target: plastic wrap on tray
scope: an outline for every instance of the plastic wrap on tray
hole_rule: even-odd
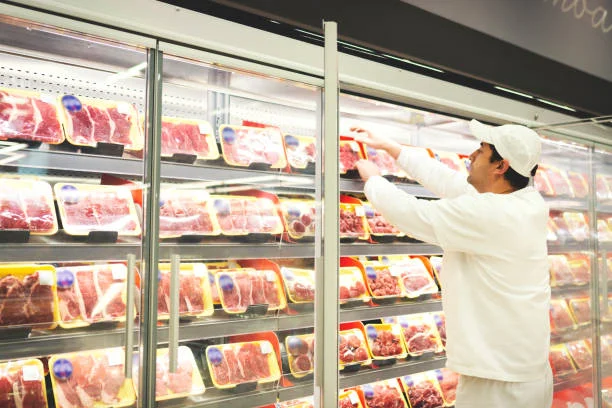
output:
[[[608,200],[612,198],[612,191],[611,191],[607,181],[607,176],[600,174],[596,174],[596,195],[598,200],[603,201]]]
[[[67,140],[73,145],[95,147],[101,142],[124,145],[126,150],[139,151],[144,148],[144,140],[138,118],[138,113],[134,105],[126,102],[77,97],[73,95],[64,95],[59,98],[59,103],[63,106],[61,118]]]
[[[393,276],[399,276],[404,295],[409,298],[415,298],[425,294],[432,294],[438,292],[438,288],[422,258],[406,258],[398,262],[395,262],[390,265],[390,271]]]
[[[574,197],[574,192],[571,184],[567,177],[566,172],[551,166],[547,166],[542,168],[542,170],[547,178],[553,190],[555,196],[559,196]]]
[[[234,236],[243,236],[255,233],[261,233],[273,235],[281,234],[283,231],[283,224],[276,210],[275,204],[267,198],[260,198],[249,196],[210,196],[221,232],[225,235]]]
[[[226,162],[230,165],[234,166],[247,167],[253,164],[262,164],[277,169],[285,168],[287,164],[283,142],[283,136],[278,128],[270,127],[265,128],[227,125],[222,125],[219,130],[223,155]]]
[[[589,191],[588,184],[585,174],[569,171],[567,173],[567,177],[572,187],[574,193],[574,197],[579,198],[585,198],[588,194]]]
[[[347,366],[357,364],[364,365],[368,365],[371,363],[370,354],[367,347],[367,343],[365,339],[362,331],[354,327],[353,329],[343,330],[339,332],[339,365],[341,370]]]
[[[220,229],[218,225],[216,217],[212,208],[212,200],[205,191],[198,190],[162,189],[160,196],[159,238],[174,238],[186,235],[196,235],[215,236],[220,234]]]
[[[279,199],[285,225],[285,229],[291,238],[297,240],[307,237],[314,237],[315,233],[316,212],[314,200],[291,199],[281,198]]]
[[[537,190],[542,194],[548,196],[554,196],[555,193],[550,182],[547,174],[545,170],[542,166],[539,166],[534,179],[534,185]]]
[[[367,324],[365,327],[366,335],[373,359],[405,358],[407,354],[404,343],[402,339],[401,327],[396,324]]]
[[[0,406],[8,408],[16,408],[20,407],[27,408],[44,408],[48,407],[47,395],[45,383],[45,374],[43,365],[41,361],[37,359],[27,359],[11,361],[0,364]]]
[[[49,367],[56,407],[61,408],[100,407],[126,407],[135,403],[136,398],[132,380],[124,377],[124,365],[125,357],[123,348],[111,348],[113,349],[93,350],[52,356],[49,361]]]
[[[589,228],[583,213],[571,212],[564,212],[563,217],[567,224],[569,232],[573,238],[577,241],[583,241],[589,238]]]
[[[224,389],[233,388],[240,384],[255,382],[262,384],[280,380],[280,371],[276,354],[270,341],[263,340],[259,341],[213,345],[206,347],[206,357],[208,368],[215,388]]]
[[[198,159],[207,160],[215,160],[220,157],[213,130],[208,121],[181,118],[167,117],[162,117],[161,142],[161,155],[166,157],[178,154],[195,155]]]
[[[366,286],[363,279],[363,275],[358,267],[339,267],[339,302],[342,304],[349,301],[360,300],[366,303],[370,298],[367,292]]]
[[[0,178],[0,230],[29,230],[30,234],[39,235],[51,235],[56,233],[58,229],[58,224],[54,206],[53,193],[50,186],[47,182],[35,180]]]
[[[0,268],[0,328],[17,327],[31,327],[41,329],[50,329],[55,328],[59,319],[55,268],[50,265],[20,264],[2,264]]]
[[[560,344],[551,346],[549,354],[549,359],[553,374],[555,377],[575,373],[576,369],[570,356],[569,352],[564,344]]]
[[[181,263],[179,271],[179,316],[201,317],[213,315],[213,306],[208,273],[206,265],[197,263]],[[170,264],[165,263],[159,265],[157,309],[158,315],[158,319],[168,319],[170,311]]]
[[[378,168],[382,176],[389,175],[399,177],[403,177],[404,175],[403,171],[398,166],[395,159],[386,151],[381,149],[375,149],[366,145],[365,148],[366,155],[366,159],[374,163]]]
[[[593,362],[592,355],[590,348],[584,340],[580,340],[572,342],[566,344],[566,347],[577,369],[582,370],[587,368],[592,367]]]
[[[549,266],[551,281],[551,286],[555,287],[560,286],[569,285],[574,283],[574,277],[571,270],[567,257],[564,255],[549,255],[548,258],[549,262]]]
[[[436,325],[443,346],[446,346],[446,325],[445,316],[444,312],[435,312],[431,315]]]
[[[390,379],[362,385],[358,388],[363,392],[367,408],[385,408],[389,407],[398,408],[409,408],[404,398],[401,387],[396,379]]]
[[[575,323],[569,311],[566,301],[563,299],[553,299],[550,303],[550,311],[551,329],[553,332],[557,332],[575,328]]]
[[[597,224],[598,240],[601,242],[608,242],[612,241],[612,230],[609,225],[607,221],[603,219],[599,219],[597,220]]]
[[[87,326],[94,323],[114,321],[116,322],[125,321],[126,311],[126,291],[127,267],[123,264],[90,265],[63,267],[57,269],[57,291],[59,302],[60,327],[68,329]]]
[[[365,270],[368,288],[372,297],[375,299],[381,299],[402,296],[402,292],[401,275],[392,273],[390,266],[378,263],[373,263],[366,266]]]
[[[368,203],[364,203],[363,207],[369,230],[370,235],[375,236],[403,236],[404,234],[396,227],[390,223],[384,218],[380,212],[379,212]]]
[[[446,368],[443,368],[439,370],[435,370],[432,374],[437,380],[440,389],[445,402],[445,406],[451,407],[455,404],[457,387],[458,386],[459,374],[456,373]]]
[[[352,140],[339,140],[339,164],[340,168],[339,170],[340,174],[345,174],[351,170],[356,170],[356,163],[360,160],[364,158],[361,152],[360,147],[358,143]]]
[[[369,237],[367,223],[363,206],[359,204],[340,203],[340,238],[356,238],[365,240]]]
[[[591,274],[590,269],[590,260],[588,255],[582,254],[575,254],[570,257],[569,261],[569,265],[574,279],[574,284],[581,285],[586,285],[590,283]]]
[[[314,370],[314,334],[305,334],[303,335],[297,335],[287,336],[285,339],[285,347],[287,351],[288,361],[290,371],[295,378],[301,378],[313,372]]]
[[[205,392],[205,387],[193,354],[190,348],[185,346],[179,346],[177,352],[177,367],[175,372],[170,372],[169,359],[169,352],[168,348],[158,348],[156,354],[156,401],[161,401],[187,397],[201,394]],[[132,376],[136,393],[138,393],[138,370],[139,366],[138,361],[138,354],[134,354],[133,374]]]
[[[289,300],[294,303],[310,303],[314,302],[315,294],[315,281],[314,270],[310,269],[304,269],[281,267],[281,272]]]
[[[338,408],[363,408],[361,401],[358,394],[355,390],[347,390],[340,393],[338,397]]]
[[[411,408],[441,408],[445,406],[443,395],[435,376],[430,373],[420,373],[401,377],[401,382],[403,386]]]
[[[272,311],[284,308],[286,305],[286,301],[279,276],[272,270],[258,270],[247,268],[231,271],[220,271],[215,274],[216,285],[219,290],[220,299],[224,310],[229,313],[245,313],[250,305],[268,305],[268,310]]]
[[[131,193],[126,187],[119,186],[63,183],[56,183],[54,187],[60,215],[65,232],[70,235],[84,236],[93,231],[116,231],[121,235],[138,236],[142,232]]]
[[[570,309],[575,321],[579,324],[586,324],[590,323],[591,319],[591,312],[590,299],[587,297],[583,298],[577,298],[569,299],[568,301]]]
[[[18,89],[12,89],[0,88],[0,140],[9,140],[14,139],[53,144],[58,144],[64,142],[64,136],[61,125],[55,98],[49,95]]]
[[[315,163],[316,153],[316,141],[315,137],[294,135],[285,133],[284,138],[286,149],[287,157],[289,164],[293,169],[300,170],[306,169],[310,163]]]
[[[414,315],[398,316],[397,323],[401,326],[408,355],[415,357],[420,356],[425,353],[439,353],[443,351],[443,345],[436,324],[430,314],[416,314]]]

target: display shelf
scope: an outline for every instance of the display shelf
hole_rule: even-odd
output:
[[[559,297],[574,296],[582,294],[588,296],[590,288],[588,284],[583,285],[571,285],[556,287],[551,287],[551,292],[552,296]]]
[[[443,253],[443,251],[439,246],[422,243],[411,243],[395,242],[397,243],[381,244],[360,243],[346,244],[342,244],[340,251],[342,256],[356,256],[363,255],[367,256],[374,255],[393,255],[397,254],[426,255],[439,255]]]
[[[573,241],[569,241],[564,243],[552,242],[548,242],[548,254],[559,254],[573,252],[588,251],[590,250],[588,241],[580,242]]]
[[[241,408],[246,406],[255,407],[277,403],[278,394],[278,390],[275,388],[266,389],[243,393],[231,393],[231,391],[225,391],[212,388],[207,388],[204,394],[181,399],[162,401],[156,403],[156,407],[163,408],[182,408],[186,407],[195,408],[203,407],[210,408]],[[312,395],[312,388],[308,395]],[[248,405],[244,402],[248,400]]]
[[[592,335],[592,328],[590,323],[582,325],[573,330],[569,330],[558,333],[551,334],[550,340],[552,344],[557,344],[586,339],[590,339]]]
[[[116,243],[100,244],[89,244],[81,242],[71,241],[64,241],[51,237],[33,237],[29,243],[25,244],[19,244],[3,243],[0,247],[0,259],[4,262],[58,262],[114,260],[121,261],[127,259],[128,254],[134,254],[138,259],[141,249],[139,241],[133,241]]]
[[[586,198],[553,197],[544,197],[550,209],[561,211],[588,211],[588,202]]]
[[[340,318],[341,322],[347,322],[363,320],[369,320],[381,318],[428,312],[436,312],[442,310],[442,300],[428,300],[426,301],[417,301],[411,302],[403,301],[390,305],[371,307],[360,307],[340,310]]]

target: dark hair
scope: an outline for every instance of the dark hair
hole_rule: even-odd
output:
[[[524,176],[523,176],[510,167],[504,174],[504,177],[516,191],[526,187],[529,182],[529,178]],[[502,161],[503,159],[500,155],[496,149],[494,145],[489,145],[492,151],[490,159],[490,164],[498,161]],[[538,166],[539,165],[535,165],[531,172],[531,176],[535,176]]]

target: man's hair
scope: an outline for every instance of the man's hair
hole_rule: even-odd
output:
[[[507,171],[504,173],[504,177],[516,191],[526,187],[529,182],[529,178],[522,175],[518,173],[510,166]],[[502,161],[503,159],[496,149],[494,145],[490,145],[492,152],[490,159],[490,164],[498,161]],[[531,172],[531,176],[535,176],[538,166],[539,165],[535,165]]]

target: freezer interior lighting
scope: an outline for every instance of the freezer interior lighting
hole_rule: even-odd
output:
[[[325,38],[323,36],[306,30],[298,29],[297,28],[294,30],[304,34],[312,36],[323,39]]]
[[[565,105],[558,104],[544,99],[536,98],[539,101],[546,104],[553,106],[570,111],[575,112],[576,112],[576,110],[572,108]]]
[[[495,86],[493,87],[499,90],[517,95],[527,98],[533,99],[533,96],[523,93],[510,89],[501,87],[499,86]]]
[[[338,43],[350,48],[352,48],[363,51],[369,53],[374,54],[374,51],[370,49],[342,41],[338,41]]]
[[[270,22],[275,24],[279,24],[281,23],[275,20],[269,20]]]
[[[413,65],[440,73],[444,73],[444,71],[434,67],[419,63],[403,58],[387,54],[383,54],[383,56],[387,57],[387,58],[399,61]]]

